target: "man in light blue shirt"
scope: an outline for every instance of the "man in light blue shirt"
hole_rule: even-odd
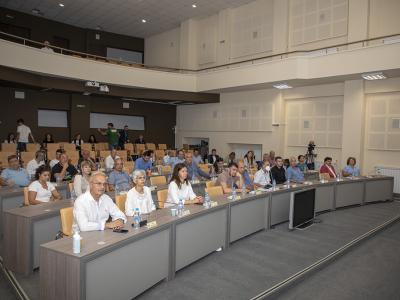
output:
[[[195,177],[199,178],[202,177],[209,179],[211,178],[210,175],[201,170],[193,160],[192,153],[186,153],[185,155],[185,159],[184,163],[186,166],[188,173],[188,179],[191,180]]]
[[[177,157],[174,157],[176,158],[169,160],[173,162],[173,163],[172,167],[174,168],[176,164],[180,163],[184,163],[185,161],[185,154],[183,150],[181,148],[177,153]]]
[[[287,181],[288,180],[296,182],[304,182],[304,175],[303,173],[297,165],[297,162],[295,157],[291,157],[290,160],[290,165],[287,169],[286,174]]]
[[[152,163],[150,159],[151,157],[151,152],[149,151],[144,151],[142,157],[137,159],[135,162],[135,170],[143,170],[145,171],[152,168]]]
[[[18,159],[16,155],[12,155],[7,158],[9,159],[8,160],[9,168],[5,169],[1,174],[1,176],[4,180],[5,181],[7,186],[16,186],[23,187],[28,186],[30,182],[28,173],[25,169],[21,168]]]
[[[115,159],[114,168],[114,169],[109,175],[108,182],[110,191],[111,190],[112,191],[118,189],[116,188],[121,189],[127,191],[131,188],[132,188],[132,181],[128,174],[123,171],[123,163],[122,159],[118,158],[119,159]]]
[[[196,165],[201,164],[203,164],[204,163],[202,158],[200,154],[199,155],[199,150],[197,149],[195,149],[193,153],[193,161]]]

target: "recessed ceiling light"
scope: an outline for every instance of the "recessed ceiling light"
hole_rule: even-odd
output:
[[[277,83],[279,84],[274,84],[273,87],[279,89],[288,89],[293,87],[285,83]]]
[[[361,75],[363,79],[368,80],[377,80],[384,79],[388,78],[382,73],[384,72],[376,72],[372,73],[366,73]]]
[[[141,19],[142,23],[146,23],[147,22],[146,19],[142,19],[142,21]]]
[[[62,7],[66,6],[62,3],[59,3],[60,8],[61,7]]]
[[[196,4],[192,4],[193,9],[194,8],[197,8],[197,5]]]
[[[38,9],[35,8],[30,11],[34,14],[40,14],[41,13],[39,9]]]
[[[99,30],[103,30],[102,26],[99,25],[95,27],[97,28],[95,29]]]
[[[6,13],[6,18],[13,19],[15,18],[13,15],[7,14]]]

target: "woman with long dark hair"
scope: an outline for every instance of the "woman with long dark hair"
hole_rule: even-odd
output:
[[[7,139],[3,142],[5,143],[10,144],[14,144],[18,143],[16,141],[15,134],[13,133],[9,133]]]
[[[31,205],[40,204],[44,202],[48,202],[51,200],[55,201],[56,200],[60,200],[61,196],[56,189],[53,184],[49,182],[51,170],[48,165],[42,165],[37,168],[35,175],[36,180],[31,183],[28,188],[29,191],[28,196],[29,202]]]
[[[244,163],[247,169],[249,169],[257,167],[256,161],[255,158],[254,152],[253,150],[249,150],[244,157]]]
[[[171,179],[169,184],[167,202],[169,204],[178,204],[180,199],[185,204],[203,203],[203,199],[201,196],[197,196],[193,191],[192,187],[187,177],[188,173],[186,165],[183,163],[179,163],[175,165]]]

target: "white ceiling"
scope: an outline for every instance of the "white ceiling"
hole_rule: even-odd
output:
[[[84,28],[96,29],[97,26],[101,26],[102,30],[110,32],[139,37],[147,37],[179,26],[182,21],[192,18],[201,17],[214,14],[222,9],[236,7],[253,1],[255,0],[0,0],[0,6],[26,13],[33,14],[32,9],[39,9],[45,18]],[[60,7],[58,3],[63,3],[65,7]],[[191,4],[196,4],[198,8],[193,8]],[[147,23],[142,23],[142,19],[146,19]]]

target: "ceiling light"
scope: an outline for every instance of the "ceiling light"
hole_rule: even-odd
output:
[[[97,28],[95,29],[99,30],[103,30],[102,26],[99,25],[95,27]]]
[[[361,75],[363,79],[368,80],[377,80],[384,79],[388,78],[382,73],[384,72],[376,72],[372,73],[366,73]]]
[[[34,14],[40,14],[41,13],[39,9],[38,9],[35,8],[30,11]]]
[[[273,87],[279,89],[288,89],[293,87],[285,83],[277,83],[279,84],[274,84]]]
[[[193,9],[194,8],[197,8],[197,5],[196,4],[192,4]]]
[[[15,18],[13,15],[7,14],[6,13],[6,18],[13,19]]]
[[[60,8],[61,7],[62,7],[66,6],[62,3],[59,3]]]
[[[141,23],[145,23],[148,22],[144,19],[140,20],[143,22]]]

